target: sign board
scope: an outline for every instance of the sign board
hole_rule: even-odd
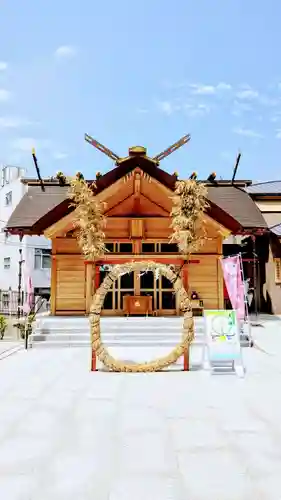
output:
[[[225,361],[225,362],[241,360],[241,355],[240,334],[236,311],[232,310],[205,310],[204,313],[205,321],[206,345],[208,352],[209,363],[221,362]]]

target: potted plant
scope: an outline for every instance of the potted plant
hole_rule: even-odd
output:
[[[78,180],[84,180],[84,177],[82,173],[78,171],[76,174],[77,181]]]
[[[58,173],[57,171],[56,178],[58,179],[60,187],[61,186],[65,186],[66,184],[66,176],[62,173],[64,172],[59,171]]]
[[[13,325],[13,326],[19,330],[20,338],[23,339],[25,338],[25,333],[26,331],[28,337],[32,332],[32,324],[35,318],[35,313],[30,313],[26,319],[25,321],[19,322]]]
[[[5,333],[8,326],[8,322],[4,315],[0,315],[0,340],[3,340],[4,336]]]

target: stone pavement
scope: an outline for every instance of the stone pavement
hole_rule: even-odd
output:
[[[281,374],[281,320],[273,327],[267,324],[253,332],[257,342],[271,348],[269,355],[256,348],[243,350],[247,374],[243,380],[233,375],[211,375],[203,371],[148,374],[89,373],[90,356],[87,348],[55,349],[20,351],[0,361],[0,490],[3,500],[275,500],[281,499],[281,400],[280,396]]]

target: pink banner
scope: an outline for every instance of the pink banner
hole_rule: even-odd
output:
[[[236,255],[238,256],[224,258],[221,261],[225,283],[229,298],[233,308],[237,312],[237,316],[239,320],[244,320],[245,314],[245,296],[244,285],[241,266],[242,264],[240,255]]]

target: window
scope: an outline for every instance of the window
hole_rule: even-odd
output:
[[[12,203],[12,191],[11,191],[7,193],[6,192],[5,199],[5,204],[6,206],[10,206]]]
[[[173,243],[161,243],[160,246],[160,252],[163,253],[178,253],[178,248],[177,244]]]
[[[9,257],[5,257],[4,260],[4,269],[6,270],[10,269],[11,265],[11,258]]]
[[[129,254],[133,253],[133,243],[131,242],[106,242],[105,245],[108,251],[112,253],[120,253]]]
[[[2,296],[2,302],[3,308],[9,308],[10,298],[8,293],[3,293]]]
[[[37,269],[50,269],[51,267],[51,249],[45,249],[37,248],[35,249],[35,253],[34,268]]]
[[[133,244],[131,243],[119,243],[119,253],[124,253],[128,254],[133,253]]]
[[[107,250],[107,251],[113,253],[114,251],[114,243],[107,242],[106,244],[105,242],[105,246]]]
[[[274,259],[275,271],[275,283],[280,284],[281,284],[281,260],[280,258],[276,258]]]
[[[153,253],[157,252],[156,248],[156,244],[152,242],[153,243],[146,242],[142,242],[142,253]]]

